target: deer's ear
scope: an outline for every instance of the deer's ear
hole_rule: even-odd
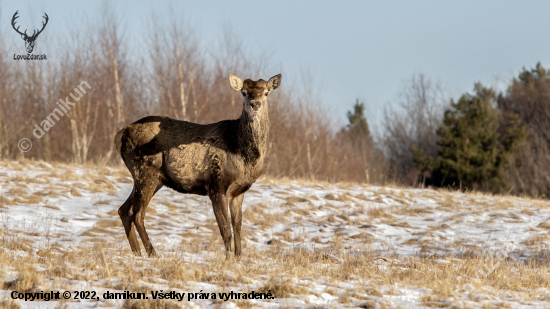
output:
[[[230,73],[229,74],[229,78],[230,84],[232,88],[238,91],[241,91],[243,87],[243,82],[241,78],[234,74]]]
[[[270,78],[268,82],[268,86],[271,90],[275,90],[276,89],[280,86],[282,77],[281,73]]]

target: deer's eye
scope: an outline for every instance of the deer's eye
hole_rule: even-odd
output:
[[[267,92],[266,91],[265,96],[268,96],[269,92]]]

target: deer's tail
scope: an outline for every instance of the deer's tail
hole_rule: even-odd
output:
[[[122,138],[126,130],[126,127],[124,127],[116,133],[114,140],[116,150],[121,154]]]

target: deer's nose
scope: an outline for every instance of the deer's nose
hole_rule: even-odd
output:
[[[250,101],[250,105],[253,110],[258,110],[261,106],[261,101]]]

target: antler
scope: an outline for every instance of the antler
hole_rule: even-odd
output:
[[[18,15],[17,17],[18,11],[15,11],[17,12],[13,15],[11,24],[12,24],[13,29],[21,35],[23,35],[27,36],[26,31],[25,29],[25,33],[21,33],[18,29],[19,29],[19,25],[16,29],[15,26],[15,22],[16,24],[15,20],[20,17]]]
[[[45,24],[43,21],[43,26],[41,30],[37,31],[39,32],[35,34],[36,30],[33,31],[33,36],[32,34],[31,38],[35,38],[43,31],[49,20],[48,14],[44,13],[46,15],[42,17],[45,18]]]

